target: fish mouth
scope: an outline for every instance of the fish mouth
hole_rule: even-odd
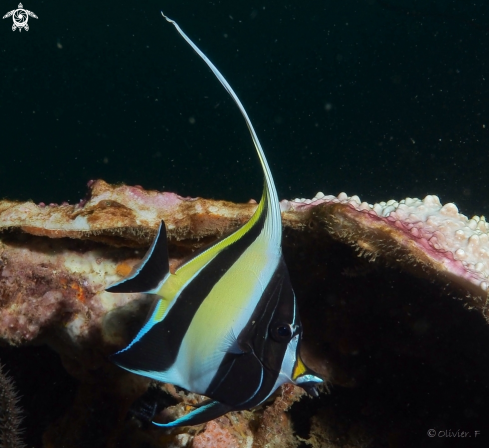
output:
[[[310,381],[309,381],[302,384],[298,384],[300,387],[304,389],[307,394],[315,398],[319,396],[319,392],[317,388],[319,384],[318,382]]]
[[[316,387],[324,381],[321,378],[305,365],[299,355],[297,358],[296,364],[293,371],[292,380],[295,385],[299,386],[304,389],[307,393],[313,397],[319,396],[319,393]]]

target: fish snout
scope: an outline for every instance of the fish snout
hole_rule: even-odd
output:
[[[292,380],[294,384],[301,387],[310,395],[314,397],[318,397],[319,393],[316,387],[324,381],[314,372],[305,365],[300,356],[297,356],[296,364],[293,371]]]

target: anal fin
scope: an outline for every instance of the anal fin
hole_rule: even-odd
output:
[[[219,417],[233,410],[231,406],[215,401],[209,401],[204,403],[186,415],[174,421],[164,424],[153,421],[154,425],[164,428],[169,428],[202,424]]]

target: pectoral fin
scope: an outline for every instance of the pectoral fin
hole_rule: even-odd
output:
[[[127,293],[140,292],[153,293],[157,291],[164,280],[169,274],[169,267],[167,243],[167,237],[165,223],[161,221],[157,234],[150,248],[141,262],[133,271],[129,276],[109,287],[105,290],[112,293]]]
[[[171,428],[181,426],[186,426],[202,424],[219,417],[234,409],[230,406],[226,405],[217,401],[210,401],[204,404],[203,404],[184,416],[171,422],[164,424],[153,421],[153,424],[163,428]]]
[[[220,350],[223,352],[232,354],[239,355],[243,354],[244,352],[240,346],[236,336],[234,333],[232,326],[228,332],[225,336],[221,344]]]

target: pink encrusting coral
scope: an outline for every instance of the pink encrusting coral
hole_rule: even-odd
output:
[[[198,434],[193,440],[192,448],[240,448],[240,444],[236,437],[231,434],[231,432],[214,421],[207,423],[204,431]]]
[[[489,282],[489,226],[484,217],[475,216],[470,219],[458,212],[456,205],[452,203],[442,204],[437,196],[429,195],[422,200],[415,198],[407,198],[400,201],[391,200],[372,205],[361,201],[358,196],[348,197],[344,192],[335,197],[318,193],[312,200],[296,199],[292,201],[282,201],[282,210],[300,212],[325,204],[339,204],[348,205],[353,210],[344,213],[351,220],[364,227],[364,230],[373,236],[366,241],[356,242],[368,252],[375,252],[375,233],[379,234],[379,240],[391,238],[399,245],[409,251],[419,263],[429,263],[436,267],[437,271],[468,288],[475,294],[486,296]]]

